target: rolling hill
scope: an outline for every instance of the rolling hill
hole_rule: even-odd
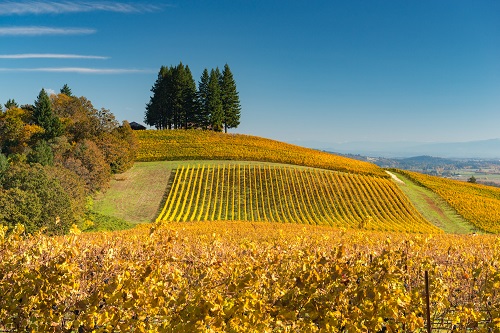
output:
[[[459,218],[446,218],[446,222],[439,221],[443,218],[441,211],[461,212],[456,202],[448,200],[435,190],[440,200],[426,198],[428,205],[420,205],[408,191],[416,191],[410,185],[402,191],[383,169],[373,164],[254,136],[227,134],[193,130],[173,130],[167,131],[138,131],[140,147],[137,161],[155,161],[160,176],[147,176],[132,181],[128,177],[134,178],[134,171],[122,175],[114,182],[121,184],[120,195],[126,198],[126,184],[144,183],[142,192],[132,192],[130,196],[150,205],[147,213],[135,216],[132,222],[144,222],[154,220],[179,221],[200,221],[235,220],[285,222],[343,227],[416,232],[439,232],[444,223],[448,223],[447,232],[464,232],[477,231],[496,232],[495,222],[479,223],[470,215],[459,214]],[[113,210],[125,212],[133,205],[116,199],[112,185],[110,196],[106,195],[96,206],[106,207],[106,213],[113,215]],[[440,206],[436,217],[430,218],[425,209]],[[135,168],[144,168],[149,162],[137,162]],[[456,221],[462,225],[457,228],[448,225]],[[115,203],[106,202],[106,197],[114,197]],[[417,181],[419,189],[426,185]],[[415,184],[416,177],[407,177]],[[497,202],[492,202],[490,206],[496,208]],[[127,219],[126,214],[119,217]]]

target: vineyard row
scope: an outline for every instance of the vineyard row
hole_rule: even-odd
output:
[[[229,220],[262,221],[322,225],[352,228],[365,228],[375,230],[391,230],[415,232],[439,232],[439,230],[426,221],[415,209],[406,197],[391,180],[386,178],[321,170],[256,164],[242,165],[238,164],[230,165],[184,166],[177,170],[165,204],[157,220],[174,221],[204,221]]]

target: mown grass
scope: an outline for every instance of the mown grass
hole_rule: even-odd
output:
[[[94,203],[94,210],[101,214],[118,218],[132,223],[149,222],[155,218],[163,196],[166,191],[171,171],[178,163],[162,162],[136,162],[131,169],[122,174],[115,175],[110,187],[106,192],[98,196]]]
[[[467,221],[454,210],[442,197],[428,189],[418,185],[403,175],[392,171],[403,183],[396,182],[401,190],[402,190],[411,201],[415,207],[427,220],[447,233],[456,234],[467,234],[475,232],[477,233],[480,231]]]

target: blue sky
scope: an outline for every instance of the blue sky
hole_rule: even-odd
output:
[[[229,65],[236,81],[242,107],[241,126],[231,132],[250,134],[291,142],[408,141],[433,142],[467,141],[500,138],[500,0],[430,0],[268,1],[247,0],[189,1],[0,1],[0,103],[12,98],[21,104],[32,103],[42,88],[56,92],[67,83],[75,95],[88,97],[97,108],[108,107],[120,120],[143,121],[145,107],[160,66],[176,65],[181,61],[190,67],[197,82],[204,68]]]

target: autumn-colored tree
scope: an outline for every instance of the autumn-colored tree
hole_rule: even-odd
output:
[[[26,231],[33,232],[42,228],[46,228],[47,232],[51,234],[66,234],[72,224],[76,223],[71,208],[70,198],[56,179],[49,177],[44,168],[40,164],[35,164],[31,166],[21,163],[13,163],[6,171],[2,179],[3,200],[8,208],[2,210],[3,219],[2,224],[12,225],[16,220],[26,222],[29,226]],[[42,206],[40,213],[36,210],[38,203]]]
[[[138,146],[137,145],[137,140],[128,122],[124,121],[122,126],[116,128],[111,132],[102,134],[98,144],[105,156],[107,161],[111,168],[112,173],[120,173],[125,171],[131,167],[134,163]]]
[[[135,159],[137,145],[134,133],[126,121],[121,127],[110,109],[96,109],[87,98],[73,96],[69,87],[65,84],[60,94],[49,97],[43,88],[33,105],[23,105],[20,109],[12,99],[7,104],[5,113],[0,108],[0,206],[2,210],[0,217],[0,223],[12,227],[15,220],[26,224],[27,230],[32,232],[45,227],[49,233],[56,234],[66,233],[72,223],[83,221],[88,214],[87,197],[108,187],[112,173],[122,172],[131,167]],[[42,206],[42,212],[37,211],[37,202]],[[33,202],[33,209],[30,213],[29,202]]]
[[[42,203],[35,193],[15,187],[7,190],[0,188],[0,207],[3,207],[0,211],[0,225],[5,225],[10,229],[14,228],[17,224],[23,224],[27,232],[31,233],[36,231],[40,228],[39,224],[41,217],[43,208]]]
[[[23,109],[13,107],[0,114],[0,151],[6,154],[24,153],[27,147],[35,142],[34,137],[45,132],[39,125],[30,124],[28,120],[29,116],[27,111]]]
[[[99,148],[94,141],[88,140],[84,140],[76,144],[68,158],[64,162],[64,166],[74,172],[83,179],[86,188],[89,193],[94,193],[97,191],[105,189],[109,186],[109,182],[111,177],[111,169],[105,158],[104,154]]]
[[[51,100],[55,114],[61,118],[66,128],[66,134],[71,141],[79,141],[85,139],[94,139],[96,138],[101,127],[101,125],[97,116],[98,112],[89,100],[84,97],[75,97],[64,94],[60,94],[56,95],[52,95]]]
[[[81,178],[74,172],[64,167],[58,166],[47,166],[45,169],[48,176],[52,179],[57,180],[63,189],[69,196],[71,207],[71,211],[75,220],[83,222],[82,219],[85,212],[88,193],[86,192],[85,185],[82,178]]]

